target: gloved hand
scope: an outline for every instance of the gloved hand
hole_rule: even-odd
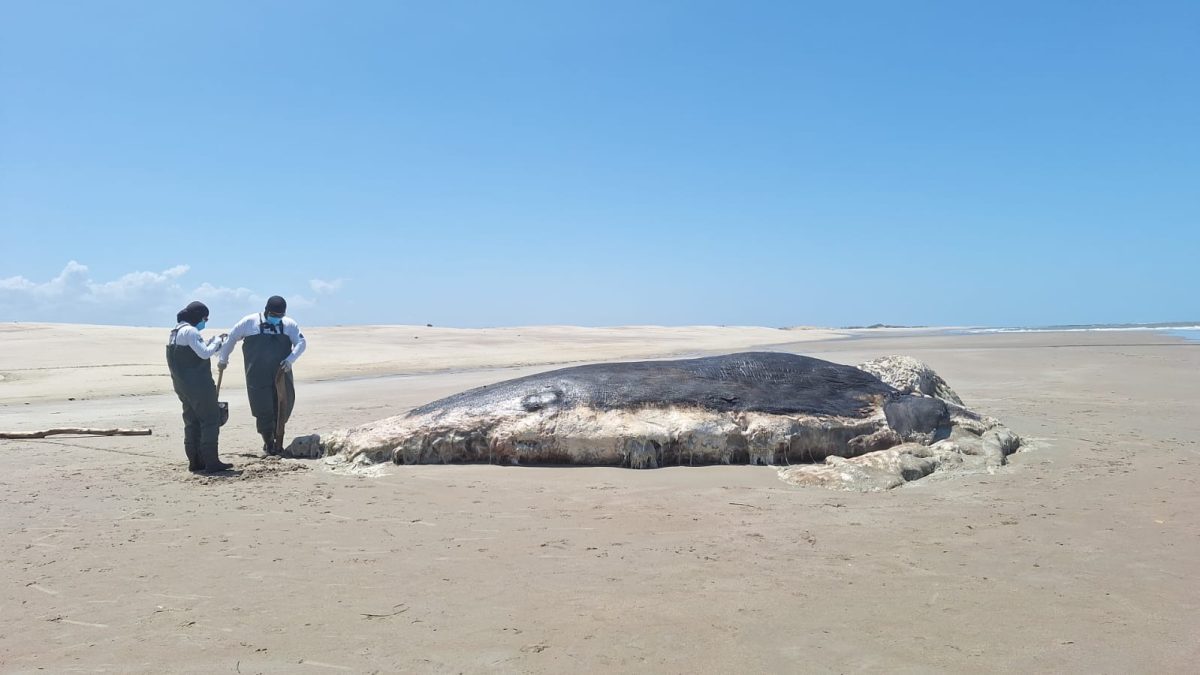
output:
[[[283,360],[280,365],[280,369],[286,372],[290,372],[292,369],[292,363],[287,360]]]
[[[227,368],[228,362],[220,362],[219,361],[218,366],[219,371],[223,371]]]

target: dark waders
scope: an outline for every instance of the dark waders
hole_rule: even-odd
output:
[[[171,332],[171,339],[166,348],[166,356],[174,388],[182,404],[184,425],[184,444],[189,463],[189,471],[218,470],[223,466],[218,457],[218,442],[220,423],[220,416],[215,385],[212,378],[210,361],[199,357],[190,346],[175,344],[177,332],[184,323]]]
[[[295,398],[294,380],[291,372],[286,372],[279,378],[282,391],[276,388],[276,379],[282,362],[292,353],[292,341],[283,331],[282,325],[274,326],[268,323],[260,315],[260,333],[246,337],[243,341],[243,353],[249,402],[252,414],[256,419],[256,427],[264,441],[264,451],[270,454],[279,454],[282,450],[283,438],[277,436],[277,430],[287,422],[293,410]]]

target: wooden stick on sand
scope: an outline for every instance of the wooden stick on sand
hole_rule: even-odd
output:
[[[0,432],[0,439],[38,439],[53,435],[83,435],[106,436],[145,436],[153,434],[151,429],[127,429],[117,428],[109,429],[87,428],[54,428],[45,430],[29,432]]]

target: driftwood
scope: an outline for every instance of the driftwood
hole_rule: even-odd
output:
[[[130,429],[114,428],[110,429],[88,428],[54,428],[45,430],[29,432],[0,432],[0,439],[39,439],[54,435],[83,435],[106,436],[145,436],[153,434],[151,429]]]

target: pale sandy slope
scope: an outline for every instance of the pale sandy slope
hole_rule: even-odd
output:
[[[231,478],[196,478],[183,471],[176,406],[170,395],[108,396],[85,401],[2,399],[0,428],[44,426],[61,421],[153,426],[156,436],[0,443],[0,563],[0,670],[7,672],[395,672],[1193,672],[1200,655],[1200,445],[1200,347],[1152,335],[1110,333],[1097,335],[896,336],[794,344],[790,349],[850,364],[885,353],[907,353],[929,362],[976,408],[995,415],[1038,443],[1001,472],[917,484],[888,493],[863,495],[789,488],[764,467],[673,468],[649,471],[476,466],[392,467],[377,477],[334,475],[317,462],[253,460],[254,434],[241,391],[232,391],[234,418],[224,430],[224,452],[245,470]],[[453,391],[537,369],[470,369],[387,378],[314,382],[302,366],[294,433],[320,431],[388,415]],[[606,348],[581,340],[537,350],[544,363],[599,358]],[[690,338],[663,345],[630,329],[623,350],[691,352]],[[150,338],[133,359],[152,370],[162,349]],[[463,362],[486,350],[463,333]],[[40,341],[47,351],[63,345],[52,331]],[[348,356],[361,364],[385,358],[364,352]]]
[[[303,381],[604,360],[647,358],[698,353],[827,338],[840,334],[832,331],[803,328],[784,329],[704,326],[671,328],[649,326],[602,328],[551,326],[485,329],[463,329],[416,326],[358,326],[303,329],[310,346],[296,375]],[[91,399],[170,392],[170,381],[163,369],[164,348],[170,329],[58,324],[0,323],[0,403],[64,399],[70,397]],[[240,345],[231,361],[238,366],[227,371],[227,384],[242,387]],[[207,338],[229,330],[211,326],[203,333]]]

